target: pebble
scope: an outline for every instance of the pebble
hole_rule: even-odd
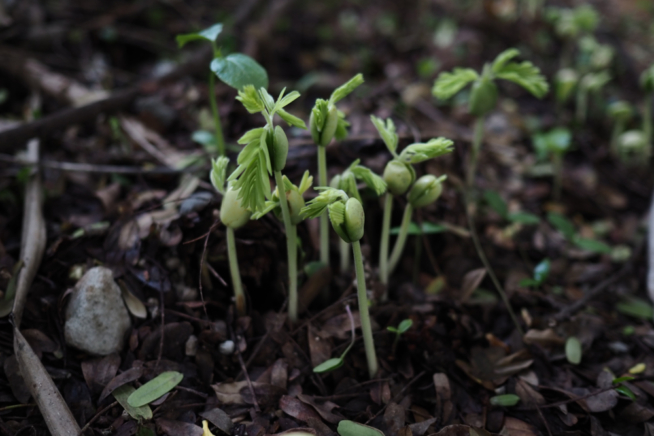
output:
[[[88,271],[77,283],[70,298],[66,311],[64,331],[67,344],[90,354],[103,356],[120,351],[123,345],[125,333],[131,328],[131,322],[128,311],[124,305],[119,286],[114,282],[112,271],[104,267],[94,267]]]

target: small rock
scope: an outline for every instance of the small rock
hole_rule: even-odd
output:
[[[95,355],[107,355],[121,350],[125,333],[132,326],[129,314],[123,302],[120,289],[114,281],[112,272],[107,267],[96,267],[91,269],[78,281],[72,294],[66,310],[65,331],[66,344]]]

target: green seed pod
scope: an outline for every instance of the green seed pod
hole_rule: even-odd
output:
[[[334,136],[338,125],[338,112],[337,108],[333,104],[329,109],[327,119],[325,123],[324,127],[320,135],[320,140],[319,145],[325,147],[330,143]]]
[[[472,86],[469,103],[469,111],[472,115],[479,116],[483,116],[490,112],[495,106],[497,101],[498,95],[497,85],[489,78],[482,77],[475,81]]]
[[[386,182],[388,191],[393,195],[403,195],[411,185],[415,179],[415,170],[413,170],[412,166],[397,160],[391,160],[386,166],[384,170],[383,177],[384,181]]]
[[[363,237],[365,220],[365,214],[361,204],[356,198],[350,198],[344,203],[341,201],[331,204],[328,208],[330,220],[334,229],[344,242],[350,243],[358,241]]]
[[[432,175],[426,175],[419,178],[414,185],[409,193],[408,200],[414,209],[424,207],[436,201],[440,196],[442,192],[442,178],[437,178]]]
[[[564,103],[568,100],[577,84],[579,79],[578,74],[574,70],[567,68],[558,71],[556,74],[554,79],[555,83],[555,92],[556,98],[559,103]]]
[[[271,163],[274,171],[280,171],[284,169],[286,163],[288,152],[288,140],[285,133],[283,129],[279,125],[275,127],[273,139],[273,145],[271,157]]]
[[[251,212],[241,206],[241,203],[238,198],[239,189],[234,190],[232,187],[228,187],[223,197],[220,212],[220,219],[224,225],[233,229],[237,229],[243,226],[250,220]]]

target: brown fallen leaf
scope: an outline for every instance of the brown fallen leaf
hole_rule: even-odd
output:
[[[108,383],[115,377],[121,363],[121,359],[117,352],[104,357],[88,360],[82,362],[81,367],[83,375],[89,389],[94,396],[101,392]]]
[[[472,294],[479,286],[486,275],[486,268],[479,268],[470,271],[466,273],[462,281],[460,297],[460,301],[466,302]]]
[[[107,384],[103,390],[98,400],[98,404],[101,402],[116,389],[121,386],[134,381],[138,379],[142,376],[143,372],[143,368],[139,366],[128,369],[119,375],[115,377],[109,382]]]
[[[339,407],[337,404],[330,401],[326,401],[319,403],[312,397],[308,395],[302,394],[298,394],[297,398],[304,403],[314,408],[320,415],[324,420],[330,423],[336,424],[345,418],[332,412],[333,409]]]
[[[284,395],[279,399],[279,406],[282,411],[291,416],[301,421],[306,422],[310,419],[320,419],[320,416],[314,409],[295,398]]]
[[[175,421],[163,419],[157,419],[155,422],[162,432],[170,436],[203,436],[203,429],[196,425],[189,423],[179,421]]]

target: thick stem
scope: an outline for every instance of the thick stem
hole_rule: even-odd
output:
[[[468,164],[468,171],[466,175],[466,183],[469,189],[474,186],[474,180],[478,163],[478,159],[484,132],[484,122],[485,120],[483,116],[480,116],[475,119],[472,147],[470,157]]]
[[[225,156],[225,145],[221,122],[216,99],[215,92],[215,75],[213,71],[210,71],[209,86],[209,96],[210,104],[214,121],[215,129],[215,134],[217,149],[219,156]]]
[[[227,242],[229,265],[235,299],[235,303],[238,315],[242,316],[246,315],[246,303],[245,296],[242,285],[237,255],[235,242],[234,229],[227,227]]]
[[[563,171],[563,156],[559,153],[553,153],[552,158],[553,169],[554,173],[553,194],[553,198],[555,202],[560,202],[561,196],[562,185]]]
[[[391,193],[387,192],[385,196],[384,209],[383,215],[382,230],[380,250],[379,267],[379,276],[381,283],[386,285],[388,282],[388,258],[391,220],[393,201],[393,197]],[[385,289],[382,301],[387,300],[387,292]]]
[[[286,195],[280,195],[280,203],[287,241],[287,254],[289,278],[289,301],[288,308],[289,320],[294,324],[297,320],[298,303],[297,288],[297,265],[296,228],[291,221],[288,203]],[[281,171],[274,171],[275,181],[280,193],[284,192],[284,186]]]
[[[413,211],[413,208],[410,203],[407,203],[401,224],[400,231],[391,255],[389,260],[388,273],[392,274],[400,259],[407,239],[409,227]]]
[[[360,243],[359,241],[354,241],[352,245],[357,282],[357,292],[362,331],[365,351],[366,355],[370,379],[374,378],[378,370],[378,364],[375,350],[369,311],[363,260]]]
[[[330,265],[329,244],[329,223],[326,209],[320,217],[320,261],[325,265]],[[318,160],[319,186],[327,187],[327,172],[326,151],[326,147],[320,146],[318,144]]]
[[[340,242],[339,249],[340,247],[340,269],[341,273],[348,271],[350,267],[350,248],[348,243],[339,238]]]

